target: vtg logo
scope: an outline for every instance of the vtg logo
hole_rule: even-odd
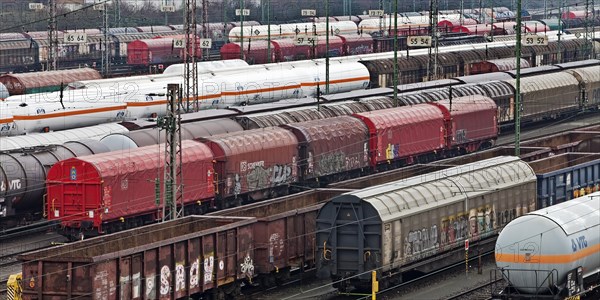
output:
[[[588,245],[587,241],[584,235],[570,241],[572,241],[572,248],[573,252],[575,252],[582,249],[587,247]]]

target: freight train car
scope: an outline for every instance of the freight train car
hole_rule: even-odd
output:
[[[169,299],[177,299],[188,296],[220,299],[240,297],[240,286],[259,285],[263,287],[271,287],[288,280],[292,268],[312,270],[315,259],[314,231],[316,214],[323,201],[340,194],[341,190],[319,190],[305,192],[274,201],[214,212],[204,217],[188,217],[174,221],[152,225],[103,237],[116,243],[96,248],[100,240],[90,239],[48,250],[44,250],[20,256],[26,276],[24,290],[18,295],[30,300],[38,295],[49,295],[60,290],[65,291],[64,300],[88,294],[90,299],[109,299],[122,296],[128,299],[135,299],[139,297]],[[92,252],[82,251],[72,252],[75,248],[82,249],[94,247]],[[147,243],[151,240],[156,241],[162,245],[156,248]],[[65,274],[70,275],[72,284],[67,284],[63,279]],[[182,247],[183,243],[190,243],[191,247]],[[166,255],[175,255],[175,259],[169,259]],[[100,274],[90,279],[88,274]],[[119,279],[127,277],[131,279],[124,282]],[[128,239],[133,234],[137,239]],[[53,272],[55,266],[59,272]]]
[[[510,220],[535,209],[536,197],[536,173],[525,163],[516,157],[498,157],[369,188],[335,197],[320,209],[317,218],[317,267],[319,276],[331,278],[337,288],[343,291],[351,287],[371,287],[371,271],[376,270],[381,289],[402,280],[401,274],[408,270],[426,271],[432,268],[436,269],[464,258],[463,248],[464,240],[477,241],[482,249],[494,249],[490,241]],[[422,260],[430,260],[428,264],[418,265]]]
[[[245,252],[240,255],[245,260],[230,275],[238,271],[245,274],[237,280],[219,281],[219,287],[206,291],[217,298],[238,296],[240,285],[246,285],[251,280],[254,286],[271,287],[288,279],[290,269],[311,270],[319,253],[315,253],[315,221],[316,215],[323,202],[347,190],[311,190],[273,201],[259,202],[251,205],[215,212],[210,215],[225,217],[254,217],[258,218],[252,230],[254,255],[246,259]],[[150,254],[149,260],[143,259],[142,264],[153,261],[152,251],[146,243],[132,240],[129,237],[147,234],[142,230],[134,230],[111,235],[98,240],[93,239],[48,250],[44,250],[22,256],[24,274],[31,274],[23,286],[26,290],[24,295],[25,299],[39,295],[49,295],[58,290],[71,295],[81,290],[72,290],[76,286],[82,286],[85,291],[90,287],[83,278],[88,276],[85,268],[94,268],[101,263],[98,259],[97,253],[83,252],[70,253],[71,249],[92,247],[104,241],[114,241],[126,237],[122,243],[111,244],[106,250],[101,250],[104,258],[129,260],[129,252],[134,258]],[[152,272],[140,273],[140,279],[133,280],[122,285],[118,284],[120,275],[133,274],[133,277],[138,278],[137,272],[132,272],[128,264],[116,263],[107,276],[94,280],[95,291],[103,291],[104,287],[114,286],[98,297],[110,297],[122,294],[153,295],[158,292],[157,281],[159,276],[152,276]],[[515,149],[495,149],[481,153],[443,161],[437,164],[414,166],[397,170],[392,175],[388,172],[360,179],[362,186],[351,184],[343,185],[345,189],[350,188],[356,189],[384,182],[395,181],[437,170],[447,169],[451,165],[460,165],[490,157],[497,157],[503,153],[512,153]],[[160,277],[160,284],[171,289],[176,286],[177,279],[194,286],[196,281],[206,278],[202,274],[208,274],[222,263],[214,254],[201,254],[199,260],[201,267],[196,274],[195,259],[181,260],[183,268],[192,272]],[[180,233],[187,239],[204,235],[203,231],[191,233],[179,229],[179,223],[169,222],[151,226],[152,237],[159,240],[170,239],[162,244],[164,252],[170,243],[181,243]],[[541,146],[551,146],[537,141],[538,147],[524,147],[530,154],[525,154],[530,160],[542,153],[549,155],[552,151]],[[555,137],[552,149],[570,149],[565,145],[561,146],[561,142],[567,142],[572,139],[578,140],[578,137],[567,135],[567,137]],[[158,267],[178,270],[174,260],[160,262]],[[65,277],[63,272],[70,273],[70,279],[78,284],[69,285],[60,279]],[[504,213],[494,213],[495,217],[490,220],[500,220]],[[148,265],[143,269],[154,270],[158,268],[153,265]],[[177,227],[163,235],[163,228],[167,228]],[[407,245],[416,245],[415,240],[407,241]],[[552,169],[560,167],[564,162],[558,162]],[[92,262],[80,267],[80,261]],[[542,171],[548,167],[547,161],[541,167]],[[587,145],[588,141],[580,141],[580,146]],[[242,270],[253,269],[251,274]],[[487,220],[484,215],[484,224],[490,224]],[[593,129],[589,129],[588,134],[593,135]],[[576,156],[572,162],[580,161]],[[199,292],[192,296],[201,296]],[[223,260],[223,267],[228,262]],[[213,275],[213,283],[217,279]],[[424,222],[430,222],[427,217]]]
[[[10,74],[0,75],[0,83],[4,84],[10,95],[17,95],[35,93],[58,91],[62,88],[66,87],[73,82],[85,80],[95,80],[103,78],[98,71],[90,68],[81,68],[79,69],[75,69],[52,71]]]
[[[175,41],[182,38],[182,36],[176,36],[174,37],[169,37],[137,40],[130,43],[127,49],[127,64],[137,69],[145,69],[149,67],[155,66],[162,70],[172,64],[177,63],[181,63],[184,59],[184,47],[175,47]],[[202,50],[200,47],[200,42],[198,39],[195,44],[195,58],[199,61],[202,57]]]
[[[369,95],[392,93],[391,90],[380,89],[376,90],[354,92],[347,95],[326,95],[320,100],[335,101],[342,99],[359,99],[358,101],[335,103],[323,103],[316,105],[319,101],[315,99],[297,103],[291,102],[285,106],[279,103],[254,106],[239,107],[237,111],[233,109],[217,111],[208,111],[184,116],[184,122],[212,119],[219,117],[232,117],[245,129],[253,129],[332,117],[393,107],[395,102],[389,97],[374,97],[360,98]],[[90,130],[77,130],[77,132],[54,133],[47,135],[36,135],[5,138],[0,140],[3,150],[51,144],[62,143],[71,139],[93,138],[100,139],[116,130],[115,134],[103,140],[111,150],[128,149],[155,144],[164,141],[164,134],[159,134],[157,129],[148,129],[137,133],[133,132],[126,135],[121,134],[127,130],[120,125],[112,125],[118,127],[106,130],[99,126],[100,131]],[[473,85],[455,86],[451,89],[430,90],[426,85],[415,89],[418,93],[399,95],[399,103],[413,105],[422,102],[438,101],[448,98],[451,93],[453,97],[473,95],[477,93],[485,94],[489,91],[494,91],[494,85],[486,86]],[[191,128],[201,134],[189,134],[184,124],[184,138],[194,138],[207,134],[215,134],[219,128],[226,130],[221,132],[230,132],[233,127],[228,125],[212,127],[207,130],[190,124]],[[500,125],[512,122],[509,106],[503,102],[501,97],[495,97],[496,102],[500,108],[496,117]],[[133,131],[141,126],[154,126],[153,122],[127,122],[126,127]],[[573,64],[560,65],[565,68],[588,64],[598,64],[592,61]],[[36,205],[29,208],[34,211],[41,212],[41,198]],[[392,148],[380,150],[387,155],[394,156],[394,152]],[[268,112],[276,107],[281,109],[288,107],[286,111],[276,112]],[[586,80],[586,87],[593,88],[592,81]],[[458,80],[446,81],[447,84],[459,84]],[[433,82],[431,86],[441,86],[442,82]],[[10,200],[7,204],[7,211],[12,211]],[[303,104],[313,105],[309,107],[295,107]],[[411,86],[402,86],[402,90],[409,90]],[[222,120],[223,124],[233,123],[229,120]],[[20,197],[18,193],[11,193],[12,197]],[[464,77],[459,79],[465,82],[471,82]],[[354,176],[356,171],[347,170]],[[418,159],[431,159],[426,156]],[[254,111],[259,113],[248,115]],[[510,78],[508,74],[500,73]],[[483,79],[489,79],[489,74]],[[320,178],[321,181],[330,179]],[[342,175],[336,173],[334,177]],[[508,89],[507,94],[511,95]],[[383,163],[381,167],[387,165]]]
[[[509,223],[499,235],[495,247],[495,254],[496,264],[501,271],[503,277],[509,284],[509,288],[503,291],[502,295],[495,295],[501,299],[526,299],[537,298],[560,299],[570,296],[584,294],[589,286],[600,283],[600,191],[591,194],[526,214]]]
[[[207,190],[207,194],[197,195],[202,197],[186,197],[186,208],[192,212],[204,212],[213,207],[222,208],[287,194],[294,186],[321,180],[342,179],[349,175],[378,169],[424,161],[459,153],[467,153],[493,145],[496,137],[495,105],[491,99],[483,97],[454,98],[452,106],[461,108],[450,110],[448,101],[404,108],[400,107],[367,113],[355,114],[356,120],[349,117],[339,117],[290,125],[289,129],[274,127],[236,132],[201,138],[199,142],[186,142],[189,149],[206,147],[210,148],[210,156],[197,156],[199,160],[211,162],[210,171],[202,171],[202,180],[186,178],[198,185],[193,191]],[[135,227],[140,222],[160,218],[155,209],[153,182],[135,182],[139,187],[129,188],[128,173],[141,171],[142,166],[133,167],[140,158],[137,153],[143,153],[145,157],[161,157],[162,146],[146,146],[132,152],[127,150],[70,159],[54,165],[48,173],[48,218],[61,220],[64,233],[70,236],[93,235],[122,228]],[[113,180],[115,170],[105,167],[116,163],[132,167],[118,172],[122,179]],[[351,147],[338,149],[329,141],[361,142]],[[150,159],[152,167],[146,165],[142,168],[160,168],[164,162]],[[422,134],[423,122],[434,137]],[[93,188],[83,188],[83,182],[94,182]],[[354,133],[348,136],[342,135],[334,128]],[[195,163],[193,159],[185,159],[184,166]],[[127,204],[132,199],[139,199],[134,206]],[[69,191],[74,189],[78,195],[74,198]],[[394,130],[402,130],[401,135],[393,134]],[[337,151],[330,154],[327,149]],[[419,136],[416,141],[408,140]]]

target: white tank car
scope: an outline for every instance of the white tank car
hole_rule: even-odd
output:
[[[325,93],[326,68],[324,63],[313,63],[298,67],[276,67],[264,72],[256,72],[251,76],[246,75],[215,76],[213,85],[219,85],[221,97],[218,102],[203,101],[202,108],[216,107],[223,108],[234,105],[262,103],[294,98],[309,97],[316,96],[317,86]],[[367,88],[369,81],[369,71],[363,64],[356,62],[332,62],[329,67],[329,93],[338,93]],[[206,81],[202,85],[210,86],[210,82]]]
[[[123,120],[127,110],[127,105],[123,104],[107,104],[97,105],[84,103],[66,104],[64,110],[60,103],[49,103],[37,104],[33,103],[17,107],[12,110],[12,114],[13,124],[8,132],[8,135],[17,135],[21,134],[54,130],[60,130],[95,125]]]
[[[315,35],[313,34],[324,36],[326,35],[326,23],[290,23],[292,24],[270,25],[270,39],[292,38],[298,35]],[[253,39],[267,40],[268,36],[268,25],[261,25],[257,26],[243,26],[243,38],[245,42]],[[331,28],[330,34],[333,35],[357,34],[357,24],[351,21],[340,21],[338,22],[330,22],[329,24]],[[233,27],[228,35],[230,42],[239,42],[242,38],[242,32],[241,27]]]
[[[600,272],[600,192],[597,192],[529,213],[512,221],[502,230],[496,242],[495,253],[497,267],[503,269],[503,273],[513,287],[523,293],[534,294],[548,292],[551,287],[566,288],[567,274],[582,267],[583,279]]]

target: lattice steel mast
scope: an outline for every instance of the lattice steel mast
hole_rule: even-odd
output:
[[[186,105],[184,106],[188,112],[199,110],[197,77],[196,60],[196,53],[198,41],[196,28],[197,28],[196,20],[195,16],[196,12],[196,0],[186,0],[184,24],[185,35],[184,60],[185,61],[184,68],[184,85],[183,89],[184,91],[183,100]]]
[[[594,29],[595,13],[594,0],[586,0],[585,5],[586,16],[585,19],[585,34],[584,39],[585,37],[584,55],[585,55],[584,59],[595,58],[593,42],[594,37],[594,33],[595,27]]]
[[[429,21],[429,26],[431,33],[431,38],[432,44],[429,50],[428,69],[427,74],[428,80],[433,80],[437,79],[438,65],[437,58],[439,49],[438,48],[438,38],[439,34],[438,29],[438,13],[439,15],[438,6],[438,0],[430,0]]]
[[[104,30],[103,45],[104,51],[102,55],[102,72],[104,76],[109,75],[110,71],[110,48],[109,31],[108,33],[109,27],[109,22],[108,7],[107,1],[102,4],[100,4],[102,8],[103,18],[103,32]]]
[[[57,22],[56,17],[56,0],[49,0],[49,14],[50,16],[48,26],[48,34],[49,50],[48,55],[47,70],[57,70],[58,42]]]
[[[211,38],[208,33],[208,0],[202,0],[202,38],[206,39]],[[208,48],[201,54],[203,54],[202,59],[204,61],[209,59],[210,48],[209,50]],[[196,93],[197,95],[197,90]]]
[[[182,164],[181,135],[181,105],[180,88],[179,84],[168,84],[167,89],[168,100],[167,105],[167,115],[159,122],[159,126],[166,131],[164,178],[164,187],[163,220],[170,220],[183,217],[184,213],[183,196]]]

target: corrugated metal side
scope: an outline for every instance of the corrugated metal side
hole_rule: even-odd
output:
[[[592,108],[597,108],[600,104],[600,66],[594,66],[590,67],[582,68],[564,71],[575,76],[582,85],[585,90],[585,94],[583,95],[585,103],[585,106]]]
[[[298,143],[294,134],[282,128],[274,127],[269,127],[262,129],[250,130],[231,134],[214,136],[200,139],[212,149],[217,163],[216,169],[221,186],[220,193],[221,197],[235,196],[241,193],[257,191],[272,187],[291,183],[297,180]],[[264,153],[271,153],[270,157],[265,159]]]
[[[146,65],[150,63],[151,57],[149,47],[145,41],[150,41],[148,40],[136,40],[128,44],[127,51],[127,63],[131,65]]]
[[[559,114],[566,111],[578,109],[580,100],[579,83],[573,75],[562,72],[555,73],[523,78],[521,80],[522,105],[523,107],[522,117],[525,121],[553,115]],[[505,81],[515,87],[515,79]]]
[[[66,87],[71,82],[83,80],[90,80],[101,79],[102,77],[98,71],[90,68],[81,68],[79,69],[71,69],[67,70],[51,71],[28,73],[24,73],[8,74],[0,76],[0,82],[4,83],[11,95],[25,94],[28,90],[54,86],[59,87],[62,81]]]
[[[283,62],[307,59],[311,57],[311,51],[310,47],[299,47],[294,44],[292,39],[280,39],[278,40],[273,40],[272,43],[274,45],[273,49],[275,49],[277,61]]]
[[[498,133],[496,116],[497,110],[497,106],[493,100],[485,96],[473,95],[474,96],[461,97],[453,99],[451,106],[449,100],[443,100],[436,103],[444,107],[448,110],[451,117],[451,132],[447,133],[450,145],[454,146],[476,142],[485,142],[486,140],[495,139]]]
[[[67,219],[66,213],[70,215],[68,219],[83,221],[93,221],[95,226],[122,217],[149,213],[156,209],[154,185],[154,180],[162,170],[164,165],[164,148],[158,145],[139,148],[134,150],[118,151],[66,160],[51,168],[48,175],[48,191],[49,207],[54,200],[55,210],[59,210],[59,215],[53,217]],[[208,147],[200,143],[192,141],[182,141],[183,165],[183,182],[186,187],[184,191],[184,203],[193,202],[203,199],[212,199],[214,195],[212,160],[213,156]],[[66,211],[60,213],[61,208]]]
[[[460,247],[465,239],[473,241],[486,237],[497,232],[511,220],[522,214],[535,209],[535,190],[536,178],[534,172],[526,163],[515,157],[499,157],[465,165],[371,188],[352,194],[374,208],[377,215],[362,215],[363,219],[381,219],[383,226],[379,228],[382,235],[381,245],[376,249],[384,258],[381,265],[384,271],[414,261],[437,255],[438,252]],[[402,220],[397,232],[392,231],[397,220]],[[386,240],[388,226],[391,234]],[[385,258],[389,258],[389,263],[385,264]],[[496,215],[493,223],[492,214]],[[459,226],[450,229],[454,224]],[[431,215],[438,216],[430,219]]]
[[[445,143],[443,115],[441,111],[436,107],[429,105],[416,105],[411,107],[402,107],[357,114],[353,115],[364,121],[368,127],[370,132],[370,137],[371,163],[374,165],[396,159],[402,158],[402,159],[443,148]]]
[[[353,55],[362,54],[373,53],[373,38],[368,34],[361,35],[355,34],[357,35],[338,35],[343,41],[345,49],[344,50],[344,55]]]
[[[301,172],[301,179],[306,180],[319,177],[353,170],[363,168],[369,166],[368,153],[368,130],[362,121],[356,118],[348,116],[342,116],[323,120],[319,120],[292,124],[285,126],[294,132],[299,141],[300,151],[299,165]]]
[[[585,195],[600,190],[600,155],[588,153],[566,153],[543,159],[534,161],[530,163],[531,167],[535,170],[538,180],[538,185],[537,189],[538,197],[538,207],[541,208],[547,207]]]
[[[377,216],[377,212],[369,205],[363,205],[360,198],[346,193],[332,199],[319,210],[316,221],[317,268],[319,277],[326,278],[341,278],[356,275],[361,279],[368,280],[371,276],[371,272],[366,272],[377,268],[377,260],[382,258],[379,251],[382,238],[382,221]]]
[[[339,37],[330,34],[329,39],[329,57],[343,56],[343,40]],[[324,57],[327,50],[326,38],[321,37],[317,39],[317,43],[315,47],[315,52],[317,57]]]
[[[24,299],[71,299],[80,297],[88,299],[180,299],[219,286],[223,286],[241,278],[253,276],[254,245],[252,228],[257,219],[249,218],[189,217],[183,219],[144,227],[114,234],[99,239],[91,239],[68,245],[61,246],[50,251],[42,250],[22,256],[24,276]]]
[[[244,49],[243,49],[245,60],[250,62],[252,64],[264,64],[268,62],[268,42],[261,40],[254,40],[249,41],[245,40],[243,45]],[[220,51],[222,59],[240,59],[240,43],[230,43],[223,46]],[[271,62],[275,62],[275,53],[274,48],[275,47],[271,46]]]

